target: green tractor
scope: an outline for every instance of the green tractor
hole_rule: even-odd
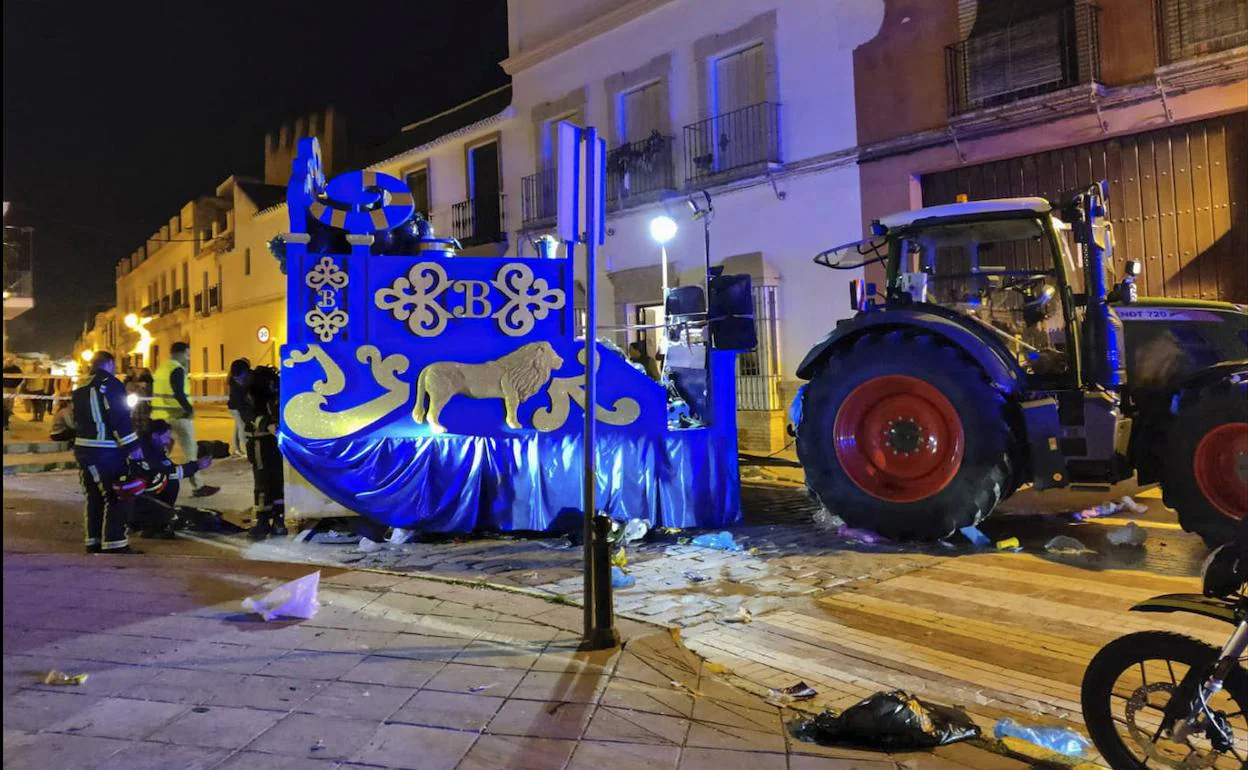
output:
[[[855,316],[842,322],[807,354],[796,374],[805,380],[792,410],[798,454],[812,495],[852,526],[871,529],[893,539],[939,539],[978,523],[1020,487],[1104,490],[1135,475],[1141,484],[1161,483],[1166,504],[1177,510],[1182,528],[1198,534],[1211,546],[1229,541],[1248,515],[1248,312],[1231,303],[1138,298],[1134,281],[1139,264],[1127,261],[1127,275],[1115,285],[1107,272],[1113,239],[1106,217],[1107,187],[1101,182],[1056,205],[1037,197],[957,203],[904,212],[873,222],[873,237],[822,253],[815,262],[837,269],[856,269],[875,262],[886,266],[886,287],[880,298],[874,286],[851,281]]]

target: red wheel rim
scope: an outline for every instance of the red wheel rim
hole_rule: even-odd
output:
[[[958,472],[964,454],[964,436],[961,419],[950,401],[935,387],[920,379],[899,375],[888,375],[867,380],[853,390],[839,408],[834,424],[835,451],[842,467],[853,482],[867,494],[882,500],[905,503],[919,501],[936,494],[946,487]]]
[[[1194,457],[1194,473],[1198,487],[1203,496],[1221,513],[1236,520],[1242,520],[1248,513],[1248,423],[1227,423],[1214,428],[1203,437],[1197,446]]]

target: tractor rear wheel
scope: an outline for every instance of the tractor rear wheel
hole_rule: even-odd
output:
[[[960,350],[931,335],[907,331],[867,334],[833,354],[805,389],[802,420],[796,442],[808,485],[826,508],[852,526],[873,530],[892,539],[939,539],[978,522],[990,513],[1013,486],[1011,456],[1014,434],[1009,425],[1006,399],[990,385],[983,370]]]
[[[1176,417],[1172,423],[1163,486],[1164,504],[1176,510],[1183,529],[1198,534],[1211,549],[1233,540],[1248,514],[1248,381],[1227,377],[1203,387],[1189,389],[1180,393]]]

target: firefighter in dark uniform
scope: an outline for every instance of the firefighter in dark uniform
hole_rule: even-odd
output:
[[[115,376],[115,359],[110,353],[101,351],[93,356],[90,381],[74,390],[72,396],[76,429],[74,452],[86,498],[85,531],[86,550],[91,553],[140,553],[128,545],[127,527],[133,506],[133,497],[124,487],[127,478],[127,457],[141,458],[137,436],[133,430],[124,385]]]
[[[251,421],[247,428],[248,456],[253,468],[255,524],[249,532],[252,539],[262,540],[272,536],[284,536],[288,533],[284,512],[284,494],[283,461],[278,442],[279,415],[279,375],[273,367],[262,366],[253,370],[248,386],[249,404],[252,410]]]

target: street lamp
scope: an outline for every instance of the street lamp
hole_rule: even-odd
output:
[[[665,304],[668,291],[668,259],[666,251],[666,245],[677,233],[677,224],[670,216],[660,215],[651,220],[649,229],[652,238],[661,245],[662,295]]]
[[[81,352],[81,356],[82,360],[86,363],[90,363],[94,356],[94,351],[90,349],[86,349]]]

